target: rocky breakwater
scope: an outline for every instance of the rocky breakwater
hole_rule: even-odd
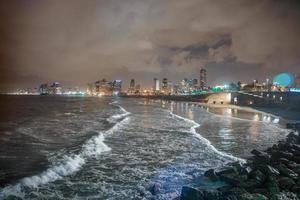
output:
[[[205,172],[203,179],[210,182],[224,182],[225,186],[210,190],[206,188],[185,186],[182,188],[181,195],[178,199],[185,200],[268,200],[289,200],[287,199],[295,200],[300,199],[300,134],[292,132],[287,137],[286,141],[281,141],[264,151],[253,150],[251,153],[253,155],[244,163],[234,162],[221,169],[211,169]]]

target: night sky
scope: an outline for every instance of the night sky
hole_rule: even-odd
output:
[[[208,72],[208,78],[209,84],[215,84],[231,81],[258,79],[262,80],[283,71],[289,71],[295,73],[300,73],[300,5],[297,1],[281,0],[272,1],[256,0],[110,0],[97,1],[88,0],[0,0],[0,91],[28,87],[35,87],[44,82],[61,81],[64,85],[81,86],[85,87],[87,83],[103,78],[112,79],[124,79],[126,87],[130,79],[134,78],[144,86],[150,86],[154,77],[161,78],[166,77],[173,81],[178,81],[183,78],[198,78],[200,67],[205,67]]]

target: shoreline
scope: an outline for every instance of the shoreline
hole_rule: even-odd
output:
[[[210,169],[200,176],[203,180],[212,184],[220,182],[224,183],[225,186],[209,189],[201,187],[201,184],[193,187],[183,185],[180,197],[175,198],[174,200],[227,200],[231,199],[238,200],[296,200],[300,198],[300,136],[298,132],[292,132],[287,136],[285,141],[281,141],[269,148],[263,151],[253,150],[251,151],[252,157],[247,159],[246,163],[235,162],[231,163],[220,169]]]

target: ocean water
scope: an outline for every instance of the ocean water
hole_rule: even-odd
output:
[[[203,184],[203,187],[212,187],[201,180],[201,176],[206,169],[221,167],[232,161],[242,161],[248,156],[251,149],[264,149],[285,137],[288,131],[282,127],[283,120],[263,113],[227,108],[209,108],[191,103],[153,100],[121,98],[67,97],[41,96],[0,96],[0,200],[13,197],[23,199],[172,199],[179,195],[182,185]],[[156,193],[152,194],[149,189],[155,184]]]

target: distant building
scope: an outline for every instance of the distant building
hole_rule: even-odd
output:
[[[135,88],[135,80],[133,79],[131,79],[130,83],[130,87],[128,88],[133,89]]]
[[[135,92],[135,80],[133,79],[131,79],[128,91],[129,94],[134,94]]]
[[[168,80],[167,78],[163,78],[162,81],[162,85],[161,90],[162,88],[162,93],[167,94],[169,93],[169,89],[168,85],[169,87]]]
[[[163,78],[162,81],[162,90],[167,89],[168,85],[168,79],[167,78]]]
[[[48,90],[49,90],[49,94],[56,95],[61,95],[62,93],[62,88],[59,82],[56,82],[52,83],[52,84]]]
[[[159,81],[157,78],[154,78],[153,81],[153,90],[154,92],[158,92],[160,90]]]
[[[112,91],[114,95],[117,95],[121,92],[122,88],[122,80],[114,80],[112,83]]]
[[[202,68],[200,70],[200,74],[199,85],[201,90],[207,90],[207,74],[206,69]]]
[[[49,91],[48,84],[46,83],[42,84],[41,84],[39,88],[39,91],[40,95],[48,95],[49,93]]]

